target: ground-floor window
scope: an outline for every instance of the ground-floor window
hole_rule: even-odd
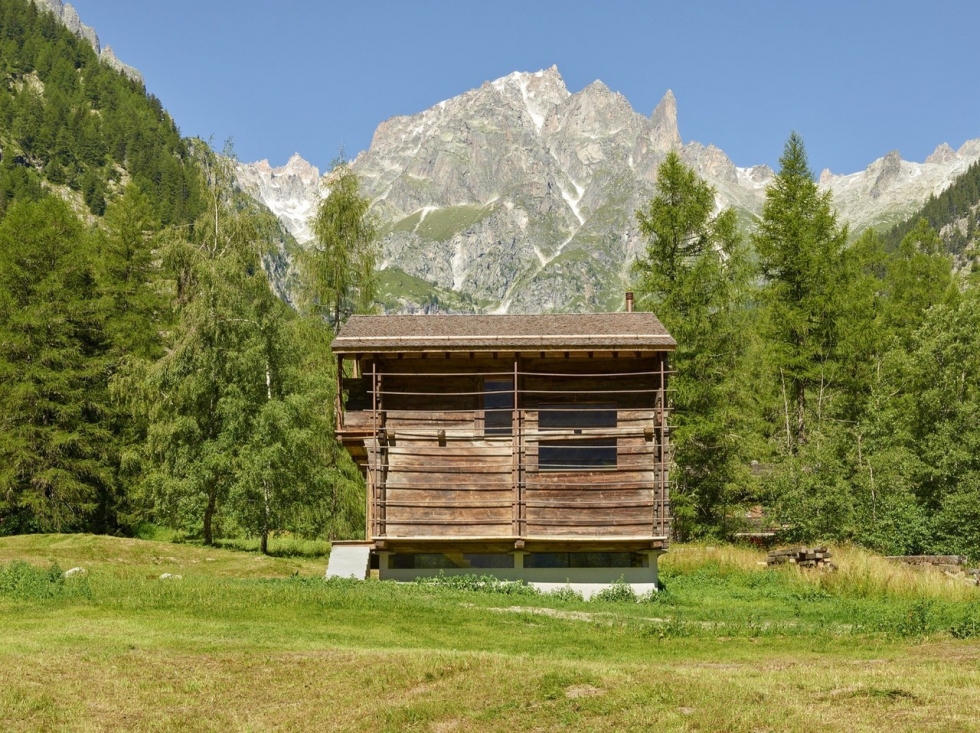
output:
[[[514,559],[512,555],[504,554],[478,553],[409,553],[388,555],[388,568],[402,570],[445,569],[514,569]]]
[[[646,553],[628,552],[565,552],[563,553],[530,553],[524,557],[524,568],[624,568],[649,567],[649,559]]]

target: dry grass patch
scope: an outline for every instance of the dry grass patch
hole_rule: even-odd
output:
[[[203,654],[135,650],[119,654],[101,654],[94,650],[35,656],[6,656],[0,676],[0,714],[7,730],[202,731],[446,731],[691,730],[714,731],[977,731],[975,711],[980,702],[980,668],[977,648],[947,643],[921,646],[867,665],[831,658],[803,662],[768,658],[763,650],[756,660],[722,667],[651,661],[645,664],[595,663],[454,651],[325,650],[305,653]]]
[[[64,569],[80,566],[89,570],[96,569],[121,577],[157,577],[164,573],[180,574],[185,577],[201,576],[245,578],[287,577],[298,573],[302,575],[321,575],[325,572],[326,560],[268,557],[260,554],[174,543],[86,534],[52,534],[48,535],[23,535],[0,538],[0,565],[17,560],[40,566],[49,566],[55,562]]]

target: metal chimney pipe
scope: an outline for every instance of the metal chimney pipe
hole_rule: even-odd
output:
[[[634,295],[632,291],[626,291],[626,312],[631,314],[634,310]]]

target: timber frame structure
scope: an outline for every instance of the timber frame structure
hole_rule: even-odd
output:
[[[668,398],[668,355],[677,345],[654,315],[629,311],[625,313],[540,315],[442,315],[352,316],[331,345],[338,360],[337,437],[362,469],[367,485],[366,539],[379,561],[381,578],[407,579],[438,573],[476,572],[548,586],[563,583],[603,584],[622,578],[635,584],[656,586],[656,559],[666,550],[670,533]]]

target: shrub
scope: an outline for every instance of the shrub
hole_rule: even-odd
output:
[[[566,586],[557,588],[546,594],[551,598],[558,601],[567,602],[583,601],[583,594],[567,585]]]
[[[637,602],[637,596],[630,584],[621,577],[608,586],[594,595],[592,601],[620,603],[633,603]]]
[[[491,575],[478,576],[473,574],[453,575],[445,575],[441,570],[438,576],[416,579],[415,585],[457,591],[466,591],[508,595],[520,595],[529,596],[540,595],[539,591],[521,580],[513,581],[504,581]]]
[[[18,600],[39,600],[63,597],[92,597],[87,577],[83,575],[65,578],[62,568],[53,563],[48,569],[38,568],[25,562],[16,561],[5,567],[0,567],[0,597]]]
[[[980,637],[980,603],[976,603],[968,607],[962,619],[955,623],[950,628],[950,632],[953,637],[959,639],[967,639]]]

